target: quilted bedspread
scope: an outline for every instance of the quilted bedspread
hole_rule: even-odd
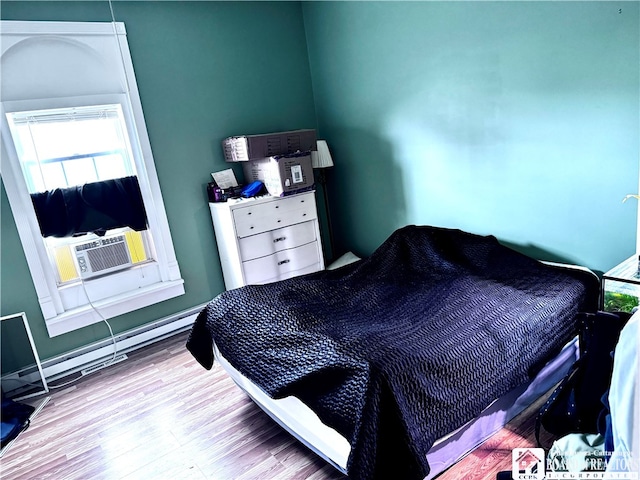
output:
[[[213,366],[212,340],[226,359],[274,399],[294,394],[316,412],[323,422],[339,431],[352,445],[347,469],[351,478],[422,478],[430,471],[425,455],[435,441],[473,418],[494,399],[527,381],[578,332],[575,317],[579,311],[596,311],[599,287],[597,277],[587,272],[548,266],[501,245],[494,237],[476,235],[456,230],[424,226],[408,226],[394,232],[369,258],[336,270],[325,271],[266,285],[248,286],[219,294],[197,317],[186,346],[205,369]]]

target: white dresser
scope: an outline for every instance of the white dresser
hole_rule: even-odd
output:
[[[263,284],[325,269],[324,265],[317,212],[314,192],[307,192],[281,198],[268,196],[246,199],[239,199],[218,203],[209,203],[218,247],[226,289],[228,290],[250,284]]]

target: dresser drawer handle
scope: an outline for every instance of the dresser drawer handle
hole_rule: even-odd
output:
[[[279,237],[273,240],[274,243],[280,242],[286,240],[286,237],[284,236],[280,237]]]
[[[288,259],[284,259],[286,260],[279,261],[277,265],[279,266],[290,262],[290,260]]]

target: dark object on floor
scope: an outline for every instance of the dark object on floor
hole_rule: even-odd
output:
[[[535,432],[538,445],[540,445],[540,427],[557,436],[562,436],[572,433],[598,433],[598,418],[604,407],[602,399],[610,384],[613,366],[612,354],[621,331],[632,314],[621,312],[598,312],[594,314],[581,314],[579,331],[580,358],[576,361],[567,375],[542,407],[536,421]]]
[[[14,439],[29,426],[29,421],[31,414],[36,410],[32,406],[16,402],[6,397],[3,391],[2,396],[0,419],[1,417],[1,442],[0,447],[3,448]]]
[[[498,473],[496,477],[496,480],[513,480],[511,471],[502,471]]]

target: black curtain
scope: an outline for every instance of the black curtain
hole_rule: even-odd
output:
[[[65,237],[81,235],[91,232],[102,236],[108,230],[127,226],[136,231],[146,230],[147,226],[147,218],[137,177],[129,176],[121,178],[97,182],[66,188],[57,188],[50,191],[31,194],[32,199],[42,236]]]

